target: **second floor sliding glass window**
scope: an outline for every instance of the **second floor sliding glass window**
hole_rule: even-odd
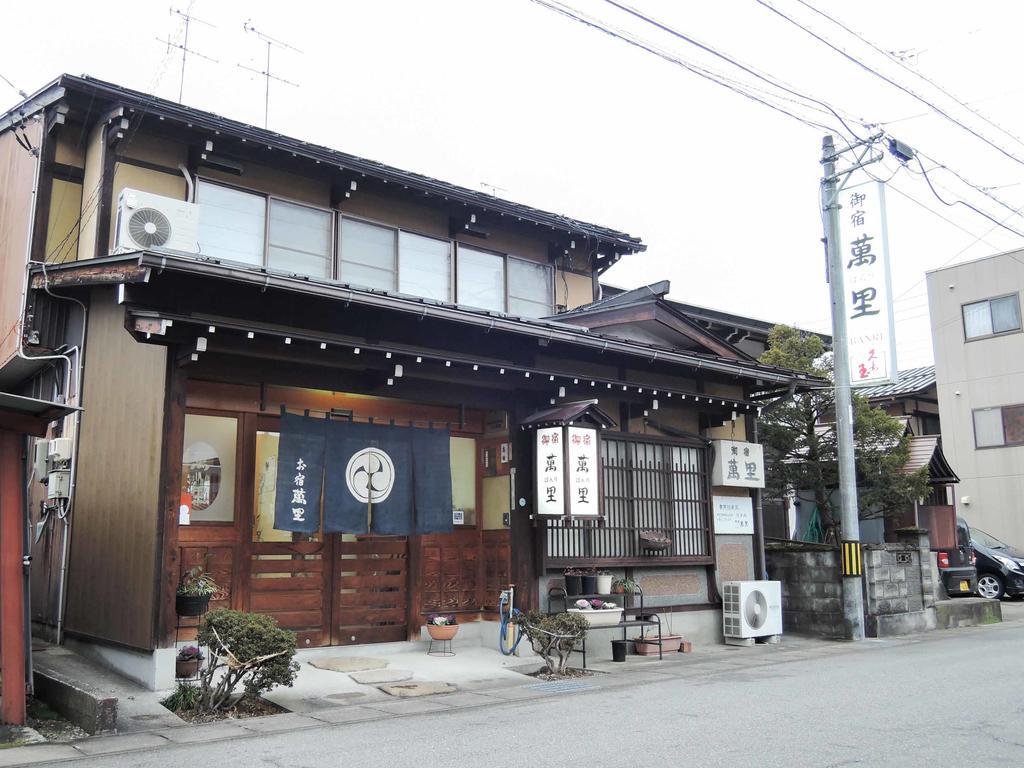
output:
[[[267,267],[323,279],[332,278],[332,254],[331,239],[332,217],[331,212],[279,200],[271,199],[268,234]]]
[[[505,261],[502,256],[459,245],[458,249],[457,272],[457,280],[458,292],[457,303],[465,306],[505,313]]]
[[[266,209],[267,200],[264,196],[200,181],[195,198],[200,205],[199,240],[202,256],[257,265],[263,265]]]
[[[552,269],[548,265],[456,244],[457,252],[449,240],[429,237],[342,216],[337,226],[338,280],[355,286],[400,293],[497,312],[505,312],[525,317],[541,317],[553,312]],[[336,214],[332,211],[294,203],[201,180],[196,195],[201,206],[200,243],[202,256],[254,265],[324,279],[334,278],[332,231]]]
[[[395,291],[397,273],[396,230],[342,217],[339,235],[339,279],[343,282],[376,290]]]

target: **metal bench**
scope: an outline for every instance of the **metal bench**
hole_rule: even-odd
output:
[[[663,660],[663,644],[661,619],[658,614],[646,613],[642,588],[637,585],[635,591],[631,594],[610,593],[606,594],[585,594],[569,596],[564,587],[555,586],[548,589],[548,615],[560,612],[553,610],[552,601],[562,601],[562,613],[569,608],[569,600],[606,598],[622,600],[623,617],[618,624],[596,627],[590,629],[621,629],[623,642],[627,640],[627,629],[633,627],[657,627],[657,639],[644,637],[646,642],[657,645],[659,660]],[[572,652],[582,653],[583,668],[587,668],[586,651],[587,634],[583,633],[580,648],[574,648]],[[626,598],[632,599],[639,595],[639,605],[626,605]]]

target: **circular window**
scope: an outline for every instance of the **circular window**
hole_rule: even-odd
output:
[[[182,472],[183,490],[192,496],[192,511],[201,511],[210,507],[216,499],[220,488],[221,478],[221,462],[214,448],[206,442],[197,442],[188,446],[184,452]]]

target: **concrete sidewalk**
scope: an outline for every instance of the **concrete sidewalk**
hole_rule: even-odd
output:
[[[457,657],[426,657],[425,647],[414,653],[402,649],[384,655],[391,668],[412,672],[415,679],[435,678],[455,683],[455,693],[408,699],[393,698],[369,686],[360,686],[343,673],[315,669],[308,662],[336,655],[337,648],[300,652],[300,681],[295,688],[273,691],[268,698],[294,710],[288,713],[190,726],[177,718],[174,726],[161,724],[124,734],[94,737],[67,744],[42,744],[0,750],[0,767],[76,760],[102,755],[152,750],[177,745],[223,741],[298,730],[312,730],[344,724],[386,720],[429,713],[439,714],[484,706],[496,706],[557,696],[598,694],[602,691],[632,686],[701,680],[725,675],[738,680],[751,670],[854,654],[875,653],[892,647],[941,642],[944,638],[1019,628],[1015,624],[1024,618],[1024,603],[1005,604],[1006,614],[1004,624],[930,632],[926,634],[852,644],[788,635],[777,645],[758,645],[748,648],[719,645],[697,647],[691,654],[671,654],[661,661],[656,657],[628,656],[625,663],[602,661],[590,665],[593,676],[561,682],[546,683],[523,675],[540,667],[533,653],[525,650],[522,659],[503,657],[495,650],[477,645],[455,646]],[[372,655],[375,649],[364,646],[341,655]],[[155,699],[163,695],[149,692]]]

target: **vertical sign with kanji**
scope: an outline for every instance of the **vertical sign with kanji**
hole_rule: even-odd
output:
[[[570,516],[598,516],[600,512],[599,485],[599,469],[597,447],[597,435],[595,430],[571,426],[566,429],[566,438],[568,442],[567,491],[569,495],[569,506]]]
[[[558,427],[536,429],[535,441],[536,471],[536,510],[539,515],[565,515],[565,498],[563,429]]]
[[[843,188],[838,194],[840,225],[840,239],[838,245],[843,271],[851,383],[854,387],[894,382],[897,376],[894,329],[884,196],[884,186],[875,180]]]

